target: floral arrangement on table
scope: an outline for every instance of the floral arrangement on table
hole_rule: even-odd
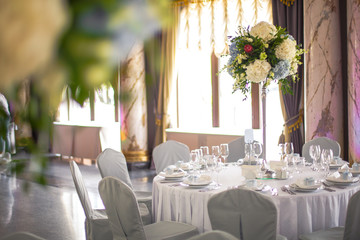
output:
[[[249,29],[247,28],[239,27],[239,32],[237,37],[230,37],[231,43],[229,49],[230,58],[223,70],[226,69],[231,76],[235,78],[235,82],[233,86],[233,92],[240,90],[246,96],[250,89],[252,83],[259,83],[263,82],[266,86],[272,81],[276,81],[281,84],[281,88],[284,93],[293,93],[290,85],[290,81],[297,81],[298,77],[297,73],[298,65],[301,64],[301,55],[305,52],[296,42],[293,37],[286,32],[286,29],[272,25],[266,22],[261,22]]]

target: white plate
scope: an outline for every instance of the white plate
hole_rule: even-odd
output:
[[[294,183],[290,185],[291,190],[293,190],[301,192],[313,192],[319,190],[321,188],[321,184],[312,185],[312,186],[303,187],[303,186],[301,187]]]
[[[336,169],[343,166],[345,164],[331,164],[329,165],[330,169]]]
[[[167,174],[164,172],[160,172],[159,175],[160,176],[165,178],[168,179],[182,178],[186,176],[187,174],[188,173],[182,172],[175,172],[171,174]]]
[[[349,185],[355,183],[359,181],[359,178],[357,177],[353,177],[348,180],[347,180],[340,178],[336,178],[333,176],[331,176],[326,178],[326,181],[336,184],[343,185]]]
[[[182,182],[190,187],[201,187],[209,185],[212,181],[211,177],[207,175],[201,175],[200,177],[194,180],[191,180],[187,178]]]
[[[359,175],[360,173],[360,169],[359,171],[355,171],[351,168],[348,170],[354,175]],[[340,170],[337,172],[341,173],[346,171],[343,169],[338,169]]]

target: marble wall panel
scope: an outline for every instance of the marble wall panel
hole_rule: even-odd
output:
[[[304,47],[309,51],[305,56],[305,142],[322,135],[338,141],[343,148],[343,119],[342,83],[341,54],[340,27],[339,4],[337,0],[304,0]]]
[[[348,38],[347,36],[348,44],[348,112],[349,142],[349,160],[352,162],[356,161],[360,163],[360,28],[359,30],[360,22],[360,0],[347,0],[347,14]]]
[[[146,91],[145,80],[145,67],[143,45],[135,45],[126,61],[121,65],[120,84],[121,92],[128,96],[128,101],[122,101],[121,106],[121,148],[128,162],[140,162],[148,160],[147,118]]]

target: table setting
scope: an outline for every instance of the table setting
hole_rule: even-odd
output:
[[[356,191],[360,190],[359,178],[357,174],[359,170],[357,164],[350,168],[347,162],[342,160],[338,162],[341,166],[337,168],[330,168],[330,163],[337,163],[330,154],[324,152],[315,157],[313,162],[308,162],[298,154],[282,152],[278,161],[269,161],[264,170],[261,159],[256,159],[256,166],[240,159],[236,162],[225,163],[226,153],[221,156],[220,147],[204,147],[191,151],[189,162],[180,161],[175,164],[164,169],[153,181],[153,212],[155,212],[154,221],[168,220],[185,222],[197,226],[200,232],[211,231],[211,226],[207,211],[207,201],[213,194],[233,188],[247,188],[268,196],[273,200],[278,209],[278,232],[290,239],[297,239],[299,234],[310,232],[323,228],[332,227],[345,224],[346,207],[349,199]]]

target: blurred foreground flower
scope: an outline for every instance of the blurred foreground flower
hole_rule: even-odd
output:
[[[66,9],[62,0],[33,0],[29,1],[17,0],[0,0],[0,30],[1,34],[0,39],[0,74],[1,78],[0,85],[0,90],[5,90],[16,83],[23,80],[38,70],[52,58],[59,35],[64,27],[67,19]]]

